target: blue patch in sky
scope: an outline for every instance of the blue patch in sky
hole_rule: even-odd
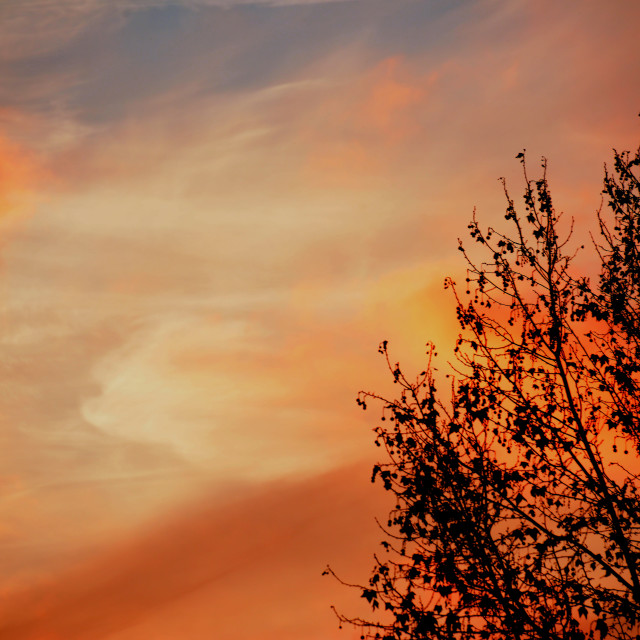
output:
[[[94,23],[51,54],[10,62],[4,75],[10,80],[0,92],[0,101],[43,111],[63,108],[80,120],[89,123],[106,123],[119,120],[145,100],[186,87],[195,95],[248,91],[300,79],[314,61],[356,46],[367,62],[374,63],[379,59],[400,54],[411,56],[439,46],[447,47],[459,19],[456,9],[476,5],[462,0],[417,2],[409,0],[367,0],[352,2],[289,6],[243,5],[232,7],[183,6],[179,4],[125,10],[114,9],[106,13],[101,23]],[[39,88],[57,77],[60,90],[53,95],[43,94]]]

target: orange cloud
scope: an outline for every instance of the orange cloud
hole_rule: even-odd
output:
[[[359,596],[320,574],[329,561],[345,578],[367,578],[371,551],[381,537],[372,517],[385,511],[384,492],[368,483],[369,468],[361,465],[342,469],[302,483],[272,485],[232,505],[212,505],[209,497],[165,523],[156,523],[154,529],[123,543],[86,563],[20,594],[7,594],[0,606],[0,637],[7,640],[160,640],[173,640],[214,638],[234,640],[253,638],[292,640],[308,629],[310,615],[320,638],[349,638],[341,633],[328,607],[332,601],[357,612]]]
[[[11,223],[18,219],[33,206],[35,198],[35,188],[42,180],[44,174],[35,156],[26,149],[12,141],[0,132],[0,219],[3,224]]]
[[[351,181],[368,174],[377,174],[394,162],[395,156],[404,143],[415,142],[414,137],[421,134],[424,128],[422,119],[431,91],[439,77],[437,71],[425,76],[414,74],[403,57],[397,56],[382,61],[370,70],[360,79],[336,90],[333,96],[324,100],[317,124],[312,130],[307,161],[305,169],[312,180],[319,177],[340,184]]]
[[[411,77],[401,57],[394,57],[385,60],[375,67],[365,82],[363,94],[356,107],[356,112],[352,114],[355,123],[357,118],[360,126],[377,132],[390,141],[404,139],[414,131],[416,124],[415,114],[411,110],[427,98],[427,89],[432,86],[438,76],[434,73],[425,79]]]

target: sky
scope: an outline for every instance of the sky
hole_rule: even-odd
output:
[[[381,535],[375,522],[389,506],[381,488],[369,484],[371,466],[381,455],[372,444],[377,408],[364,413],[354,403],[358,389],[394,393],[377,344],[389,339],[392,357],[419,372],[428,340],[438,344],[443,371],[457,334],[454,300],[443,288],[444,277],[465,278],[457,238],[464,238],[475,206],[481,224],[500,224],[505,204],[499,177],[506,176],[512,197],[522,193],[522,172],[515,155],[525,148],[532,175],[544,155],[556,206],[575,219],[578,237],[595,229],[604,166],[614,149],[635,149],[640,141],[640,55],[637,44],[640,5],[624,1],[426,0],[0,0],[0,548],[0,639],[5,640],[334,640],[360,637],[356,630],[339,629],[330,604],[355,615],[366,611],[357,593],[320,574],[328,564],[348,582],[366,582]]]

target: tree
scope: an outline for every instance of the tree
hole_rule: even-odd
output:
[[[544,159],[539,180],[528,178],[524,154],[519,154],[525,178],[524,213],[519,213],[504,183],[509,233],[481,229],[474,216],[468,230],[489,261],[478,264],[460,244],[469,265],[466,296],[461,296],[451,280],[461,331],[456,347],[455,375],[447,398],[436,392],[431,344],[427,368],[413,381],[389,357],[386,340],[380,347],[400,392],[393,400],[362,391],[357,400],[364,410],[371,400],[382,403],[382,422],[376,429],[376,443],[386,450],[387,460],[374,467],[372,481],[380,481],[397,501],[384,528],[385,537],[367,586],[359,587],[379,618],[368,620],[338,617],[362,628],[363,638],[406,639],[531,639],[640,638],[640,213],[640,151],[615,153],[614,174],[605,171],[604,190],[610,221],[599,211],[600,241],[593,246],[602,269],[595,285],[573,273],[573,254],[569,253],[571,228],[561,237],[563,222],[552,204]]]

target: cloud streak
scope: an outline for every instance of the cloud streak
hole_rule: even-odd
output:
[[[154,530],[131,540],[93,560],[48,578],[43,585],[5,597],[1,606],[0,635],[13,640],[57,639],[74,640],[90,636],[97,640],[123,638],[180,640],[185,637],[204,638],[213,633],[222,640],[252,638],[259,632],[263,638],[297,638],[306,627],[309,608],[316,612],[314,637],[341,637],[326,601],[330,579],[320,577],[329,553],[337,570],[347,574],[365,569],[369,561],[361,546],[374,544],[379,534],[369,515],[381,506],[378,496],[364,481],[369,472],[363,467],[348,467],[303,483],[271,485],[230,506],[213,506],[207,498],[167,521],[157,523]],[[357,594],[345,593],[336,595],[338,601],[357,601]],[[206,614],[198,609],[198,601],[203,598],[208,604]],[[246,617],[247,603],[251,603],[252,616]],[[190,602],[197,609],[189,615]]]

